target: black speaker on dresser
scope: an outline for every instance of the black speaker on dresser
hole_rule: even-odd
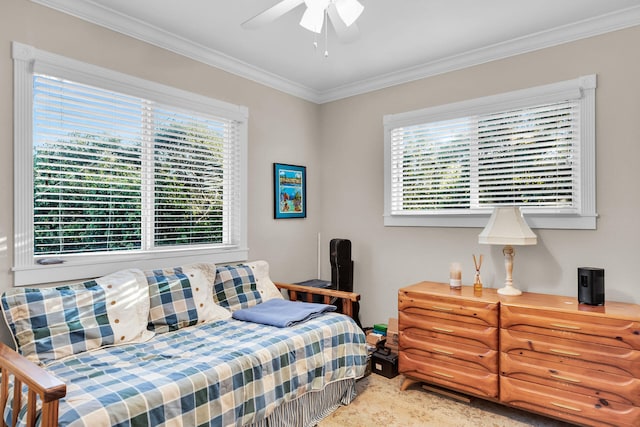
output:
[[[578,302],[582,304],[593,305],[604,305],[605,300],[604,279],[604,269],[600,268],[586,267],[580,267],[578,270]]]

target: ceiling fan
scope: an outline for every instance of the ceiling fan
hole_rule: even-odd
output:
[[[241,26],[246,29],[257,28],[271,22],[294,9],[304,3],[306,8],[299,25],[313,32],[320,34],[325,24],[325,15],[331,23],[338,37],[341,41],[346,43],[354,41],[359,35],[359,32],[355,22],[362,12],[364,8],[357,0],[283,0],[241,24]]]

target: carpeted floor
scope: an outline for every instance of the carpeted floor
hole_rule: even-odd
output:
[[[519,427],[526,426],[549,427],[571,426],[569,424],[504,406],[473,397],[469,404],[425,390],[418,384],[413,385],[405,391],[400,391],[400,386],[404,378],[400,375],[390,380],[374,373],[358,381],[357,385],[358,395],[350,405],[338,408],[335,412],[319,423],[317,427],[359,427],[366,426],[399,427]]]

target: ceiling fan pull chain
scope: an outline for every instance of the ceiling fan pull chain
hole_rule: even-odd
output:
[[[324,18],[325,38],[325,49],[324,56],[326,59],[329,55],[328,48],[328,18],[328,13],[326,8],[325,7],[324,13],[325,17]]]

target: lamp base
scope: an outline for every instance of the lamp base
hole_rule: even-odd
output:
[[[502,295],[513,296],[517,296],[522,294],[522,291],[519,290],[515,288],[511,285],[507,285],[497,290],[497,293]]]

